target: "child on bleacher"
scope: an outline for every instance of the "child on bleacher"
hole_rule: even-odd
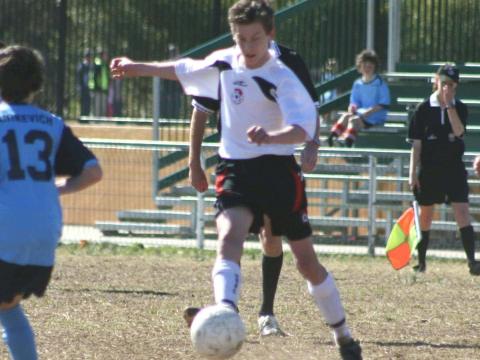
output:
[[[357,137],[359,130],[370,127],[384,124],[387,116],[387,110],[390,104],[390,92],[387,84],[377,73],[379,62],[377,54],[372,50],[363,50],[356,58],[356,64],[358,71],[362,74],[361,78],[357,79],[354,83],[351,91],[350,102],[348,109],[333,126],[330,134],[327,140],[330,147],[333,146],[335,140],[339,138],[343,139],[347,147],[352,147]]]

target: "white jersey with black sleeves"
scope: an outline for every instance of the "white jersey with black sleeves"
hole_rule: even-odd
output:
[[[275,155],[292,155],[297,144],[268,144],[256,145],[248,142],[247,131],[250,127],[256,125],[261,126],[267,131],[273,131],[280,130],[290,125],[297,125],[304,129],[307,135],[305,140],[310,140],[314,135],[316,123],[316,111],[314,103],[306,89],[292,70],[281,61],[273,50],[269,50],[271,57],[263,66],[253,69],[247,68],[239,63],[240,52],[237,46],[212,53],[204,60],[181,59],[176,62],[175,68],[177,76],[187,95],[206,97],[221,101],[221,138],[219,154],[222,158],[233,159],[248,159],[268,154]]]

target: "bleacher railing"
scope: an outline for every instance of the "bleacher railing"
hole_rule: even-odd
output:
[[[138,243],[155,246],[176,244],[187,247],[209,247],[215,236],[213,208],[214,190],[211,186],[205,194],[197,194],[186,180],[176,183],[157,194],[151,194],[154,152],[166,157],[173,152],[187,151],[189,145],[184,142],[114,141],[99,139],[82,139],[98,155],[104,169],[104,180],[92,188],[80,193],[63,197],[64,217],[65,226],[63,238],[64,242],[84,240],[93,242]],[[306,174],[310,221],[314,230],[315,244],[325,247],[326,251],[338,253],[382,254],[386,238],[399,215],[407,208],[413,198],[408,188],[408,166],[409,152],[400,150],[348,149],[320,148],[318,166],[313,174]],[[458,250],[459,241],[455,241],[456,227],[449,207],[438,206],[432,231],[439,234],[433,248],[443,251]],[[471,213],[476,227],[480,211],[479,181],[470,171],[471,201]],[[166,177],[188,163],[180,161],[160,170],[162,177]],[[217,152],[217,144],[205,144],[203,151],[206,158]],[[474,153],[467,153],[464,158],[470,168]],[[214,168],[208,167],[207,172],[212,173]]]

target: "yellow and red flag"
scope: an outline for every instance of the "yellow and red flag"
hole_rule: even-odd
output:
[[[418,205],[416,201],[414,201],[413,206],[406,210],[400,217],[395,224],[387,241],[386,248],[386,253],[387,257],[394,269],[398,270],[404,267],[408,264],[413,253],[417,245],[421,240],[421,233],[419,228],[418,213]]]

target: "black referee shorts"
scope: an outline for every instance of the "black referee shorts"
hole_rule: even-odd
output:
[[[456,164],[446,167],[421,168],[419,175],[420,191],[415,191],[415,197],[419,204],[426,206],[445,203],[448,204],[452,202],[459,203],[468,203],[469,190],[467,178],[467,172],[463,163]]]
[[[10,303],[17,294],[22,294],[24,299],[28,298],[33,294],[39,297],[43,296],[46,290],[50,280],[53,267],[46,266],[24,265],[19,265],[2,261],[0,259],[0,303]]]
[[[264,155],[256,158],[241,160],[220,159],[216,169],[216,186],[217,200],[215,204],[217,215],[226,209],[239,206],[249,207],[255,217],[250,229],[251,233],[258,233],[263,224],[263,215],[267,215],[271,221],[272,233],[277,236],[284,235],[290,240],[299,240],[310,236],[312,232],[307,213],[307,203],[305,191],[305,182],[301,170],[293,156]]]

